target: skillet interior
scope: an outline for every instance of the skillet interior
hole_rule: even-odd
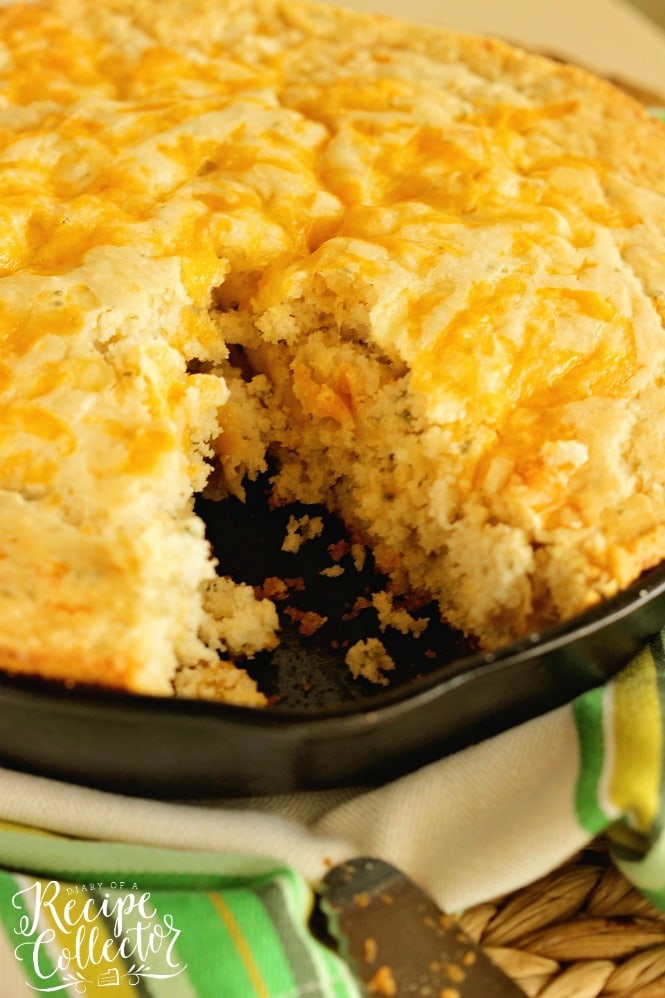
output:
[[[665,564],[653,570],[620,595],[569,622],[489,655],[477,654],[455,632],[432,623],[418,640],[379,630],[372,610],[344,620],[355,597],[383,584],[369,568],[361,575],[348,569],[338,580],[318,575],[322,564],[330,565],[329,544],[340,536],[340,526],[330,519],[320,540],[307,542],[297,563],[313,576],[307,591],[307,605],[330,616],[328,623],[306,640],[291,625],[276,653],[258,658],[250,667],[274,701],[263,711],[194,701],[132,696],[82,687],[72,688],[23,677],[0,676],[0,762],[6,766],[109,790],[155,797],[243,796],[385,781],[553,708],[611,677],[660,628],[665,617]],[[267,520],[261,484],[244,507],[237,503],[201,505],[213,542],[218,531],[224,531],[225,570],[254,584],[290,566],[280,551],[286,520],[299,509],[278,510]],[[344,649],[330,645],[333,640],[352,642],[373,630],[386,642],[397,664],[387,688],[352,678],[343,661]]]

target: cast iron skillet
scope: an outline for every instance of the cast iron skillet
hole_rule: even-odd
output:
[[[665,623],[665,564],[653,570],[620,595],[563,625],[488,655],[475,653],[459,636],[434,621],[431,607],[419,612],[432,621],[418,640],[391,630],[381,631],[372,609],[350,614],[350,607],[384,584],[369,566],[359,575],[348,553],[332,562],[330,545],[341,539],[341,526],[329,517],[323,537],[304,545],[299,557],[279,551],[288,517],[306,512],[292,507],[266,516],[263,486],[258,485],[243,508],[239,503],[199,504],[213,542],[224,532],[224,571],[257,585],[270,575],[293,576],[305,571],[309,580],[305,592],[292,592],[282,641],[278,650],[249,664],[273,703],[261,711],[206,702],[124,695],[86,687],[69,688],[28,678],[0,675],[0,763],[8,767],[104,789],[145,796],[182,798],[270,794],[360,784],[377,784],[555,708],[612,676]],[[387,687],[353,679],[343,662],[345,646],[371,634],[381,637],[397,665]],[[298,612],[310,609],[329,618],[311,637],[303,637],[298,630]],[[318,573],[333,564],[345,569],[339,579]]]

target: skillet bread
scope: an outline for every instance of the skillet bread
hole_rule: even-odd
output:
[[[438,600],[444,618],[491,649],[570,617],[620,590],[665,556],[665,129],[632,100],[589,74],[490,40],[292,0],[48,0],[0,8],[0,563],[0,668],[160,695],[178,690],[252,705],[265,701],[236,660],[278,640],[274,606],[224,579],[223,544],[218,574],[192,500],[212,480],[217,494],[236,494],[275,460],[274,499],[326,503],[373,552],[395,589]]]

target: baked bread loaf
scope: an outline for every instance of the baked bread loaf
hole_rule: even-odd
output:
[[[219,578],[192,501],[212,476],[217,491],[237,494],[275,458],[275,501],[325,502],[373,552],[395,588],[438,600],[444,618],[492,649],[572,615],[620,590],[665,556],[665,131],[633,100],[588,73],[484,39],[293,0],[40,0],[0,8],[0,564],[0,668],[157,694],[180,691],[258,705],[263,697],[234,660],[276,641],[274,607]]]

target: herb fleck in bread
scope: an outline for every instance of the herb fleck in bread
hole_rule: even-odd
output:
[[[273,489],[277,501],[325,502],[373,552],[395,587],[437,599],[447,620],[492,648],[563,619],[619,591],[665,555],[665,130],[635,102],[589,74],[493,41],[302,2],[171,0],[48,0],[0,8],[0,336],[0,560],[0,667],[152,693],[180,692],[260,704],[263,696],[233,659],[274,643],[278,620],[272,605],[219,581],[192,497],[207,486],[239,495],[272,454],[279,465]]]

